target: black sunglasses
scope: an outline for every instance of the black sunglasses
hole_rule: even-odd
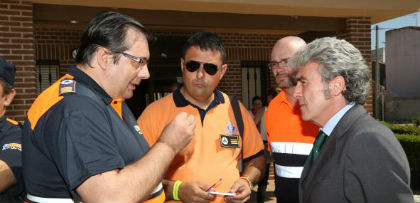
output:
[[[200,67],[201,64],[203,64],[203,67],[206,73],[210,75],[212,75],[216,74],[218,70],[218,66],[214,64],[210,63],[202,63],[197,61],[191,60],[185,63],[186,68],[189,72],[193,72],[197,71]]]

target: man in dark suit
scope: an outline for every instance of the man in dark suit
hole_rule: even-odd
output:
[[[294,95],[298,100],[301,110],[303,120],[310,121],[320,126],[321,128],[311,153],[305,163],[299,186],[300,193],[299,198],[300,202],[413,202],[413,196],[410,187],[410,178],[409,165],[404,151],[392,132],[372,118],[363,107],[369,90],[369,75],[366,64],[359,50],[346,41],[332,38],[321,38],[310,43],[290,60],[291,65],[297,72],[296,78],[297,82]]]

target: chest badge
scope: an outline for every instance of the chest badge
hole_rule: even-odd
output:
[[[230,121],[228,125],[225,128],[227,135],[220,135],[220,143],[222,147],[233,148],[239,148],[239,137],[238,135],[234,135],[237,130],[237,128],[233,125],[234,124]]]
[[[22,151],[22,149],[21,144],[17,143],[7,143],[9,144],[4,144],[2,147],[2,151],[9,150],[13,150]]]

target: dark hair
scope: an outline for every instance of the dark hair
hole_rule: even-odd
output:
[[[1,77],[0,79],[0,85],[2,86],[3,90],[3,92],[1,96],[3,97],[7,95],[12,91],[13,87],[12,85],[11,85],[3,79]]]
[[[182,57],[185,58],[186,53],[189,48],[193,46],[198,46],[202,50],[206,50],[219,51],[221,55],[222,63],[224,63],[225,58],[226,54],[225,49],[223,43],[220,38],[216,35],[212,33],[208,32],[198,32],[194,34],[185,42],[182,53]]]
[[[152,35],[149,31],[145,29],[143,25],[134,19],[128,16],[116,12],[110,11],[102,12],[92,19],[86,27],[83,33],[80,41],[80,45],[78,49],[74,60],[78,63],[88,64],[96,50],[100,46],[104,47],[115,53],[120,53],[125,51],[129,49],[131,45],[125,43],[125,40],[128,28],[133,28],[144,34],[147,39],[151,39]],[[115,56],[114,60],[115,64],[118,58],[119,57]]]
[[[252,98],[252,102],[256,102],[254,101],[259,100],[262,102],[262,98],[259,96],[255,96]]]

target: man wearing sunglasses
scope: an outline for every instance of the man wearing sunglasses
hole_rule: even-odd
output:
[[[272,50],[269,67],[272,71],[278,85],[282,90],[270,103],[266,112],[265,123],[268,143],[273,156],[275,172],[275,191],[277,202],[299,202],[298,189],[299,180],[304,163],[312,148],[312,145],[318,132],[319,127],[311,123],[302,120],[299,105],[293,95],[296,83],[295,84],[294,73],[288,65],[288,59],[292,57],[296,52],[306,46],[305,41],[298,37],[292,36],[288,36],[277,41]]]
[[[83,33],[75,59],[78,65],[70,68],[68,73],[40,94],[29,110],[23,132],[23,158],[25,185],[27,193],[27,202],[63,203],[84,202],[138,202],[146,200],[155,203],[163,202],[165,198],[161,181],[164,173],[175,154],[188,144],[192,137],[195,124],[194,117],[183,112],[175,116],[173,121],[168,124],[156,144],[150,149],[137,124],[136,120],[123,100],[132,97],[133,92],[143,79],[149,79],[147,63],[149,57],[148,32],[139,22],[127,16],[114,12],[103,12],[90,21]],[[171,139],[174,135],[179,139]]]
[[[160,134],[167,122],[171,120],[177,112],[184,111],[195,116],[196,126],[192,142],[174,158],[166,174],[164,182],[167,199],[186,202],[223,202],[227,201],[244,202],[248,200],[251,192],[252,185],[258,182],[259,178],[264,171],[265,159],[263,155],[263,143],[253,120],[244,106],[240,105],[244,126],[244,132],[242,137],[240,136],[228,95],[216,89],[228,66],[224,64],[225,50],[221,41],[216,35],[206,32],[199,32],[190,37],[185,44],[180,62],[184,85],[173,93],[149,105],[138,119],[138,123],[148,141],[152,145],[158,140]],[[243,148],[244,167],[243,174],[239,173],[239,164],[241,157],[241,148]],[[232,196],[216,195],[208,193],[209,189],[225,193],[233,193]],[[172,139],[180,139],[175,134]]]

